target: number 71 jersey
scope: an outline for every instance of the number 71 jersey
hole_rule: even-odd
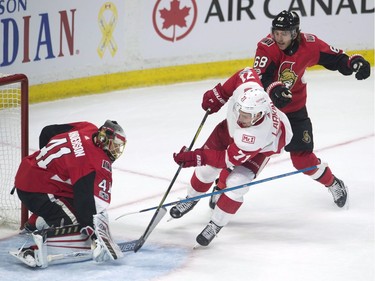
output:
[[[107,154],[93,143],[92,135],[99,130],[96,126],[88,122],[72,123],[69,131],[53,136],[43,148],[22,160],[15,178],[15,186],[19,189],[28,192],[35,192],[46,193],[64,197],[73,198],[73,186],[80,180],[93,173],[95,174],[94,187],[86,190],[94,190],[92,195],[101,200],[101,204],[104,208],[110,203],[111,197],[112,173],[111,162]]]

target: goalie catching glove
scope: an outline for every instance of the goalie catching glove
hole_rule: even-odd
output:
[[[350,68],[356,73],[355,76],[357,80],[361,80],[366,79],[370,76],[370,66],[369,62],[364,59],[362,55],[355,54],[350,57],[348,63]]]

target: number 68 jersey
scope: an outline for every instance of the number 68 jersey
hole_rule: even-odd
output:
[[[110,159],[104,151],[93,143],[93,134],[98,133],[98,128],[94,125],[88,122],[78,122],[69,124],[48,126],[48,128],[59,133],[51,137],[46,145],[39,150],[23,159],[20,165],[15,178],[15,184],[16,188],[27,192],[31,192],[51,194],[57,197],[62,197],[73,198],[76,206],[77,201],[88,202],[95,203],[97,214],[107,208],[111,200],[112,171]],[[79,198],[75,198],[75,194],[80,194]],[[56,126],[60,128],[56,131]]]

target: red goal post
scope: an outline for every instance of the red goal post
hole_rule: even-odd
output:
[[[29,88],[27,75],[19,74],[5,75],[0,73],[0,225],[16,226],[22,228],[28,217],[28,211],[21,203],[16,193],[12,195],[10,193],[13,187],[15,174],[22,158],[28,155],[29,151],[28,134],[29,136],[29,100],[28,96]]]

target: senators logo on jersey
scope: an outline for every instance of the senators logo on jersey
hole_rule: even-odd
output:
[[[295,63],[296,62],[291,62],[285,61],[280,65],[279,72],[279,81],[283,82],[284,85],[290,89],[293,87],[296,82],[298,78],[298,76],[293,70],[293,66]]]
[[[309,134],[308,130],[306,130],[303,132],[303,136],[302,141],[306,143],[311,143],[311,136]]]

